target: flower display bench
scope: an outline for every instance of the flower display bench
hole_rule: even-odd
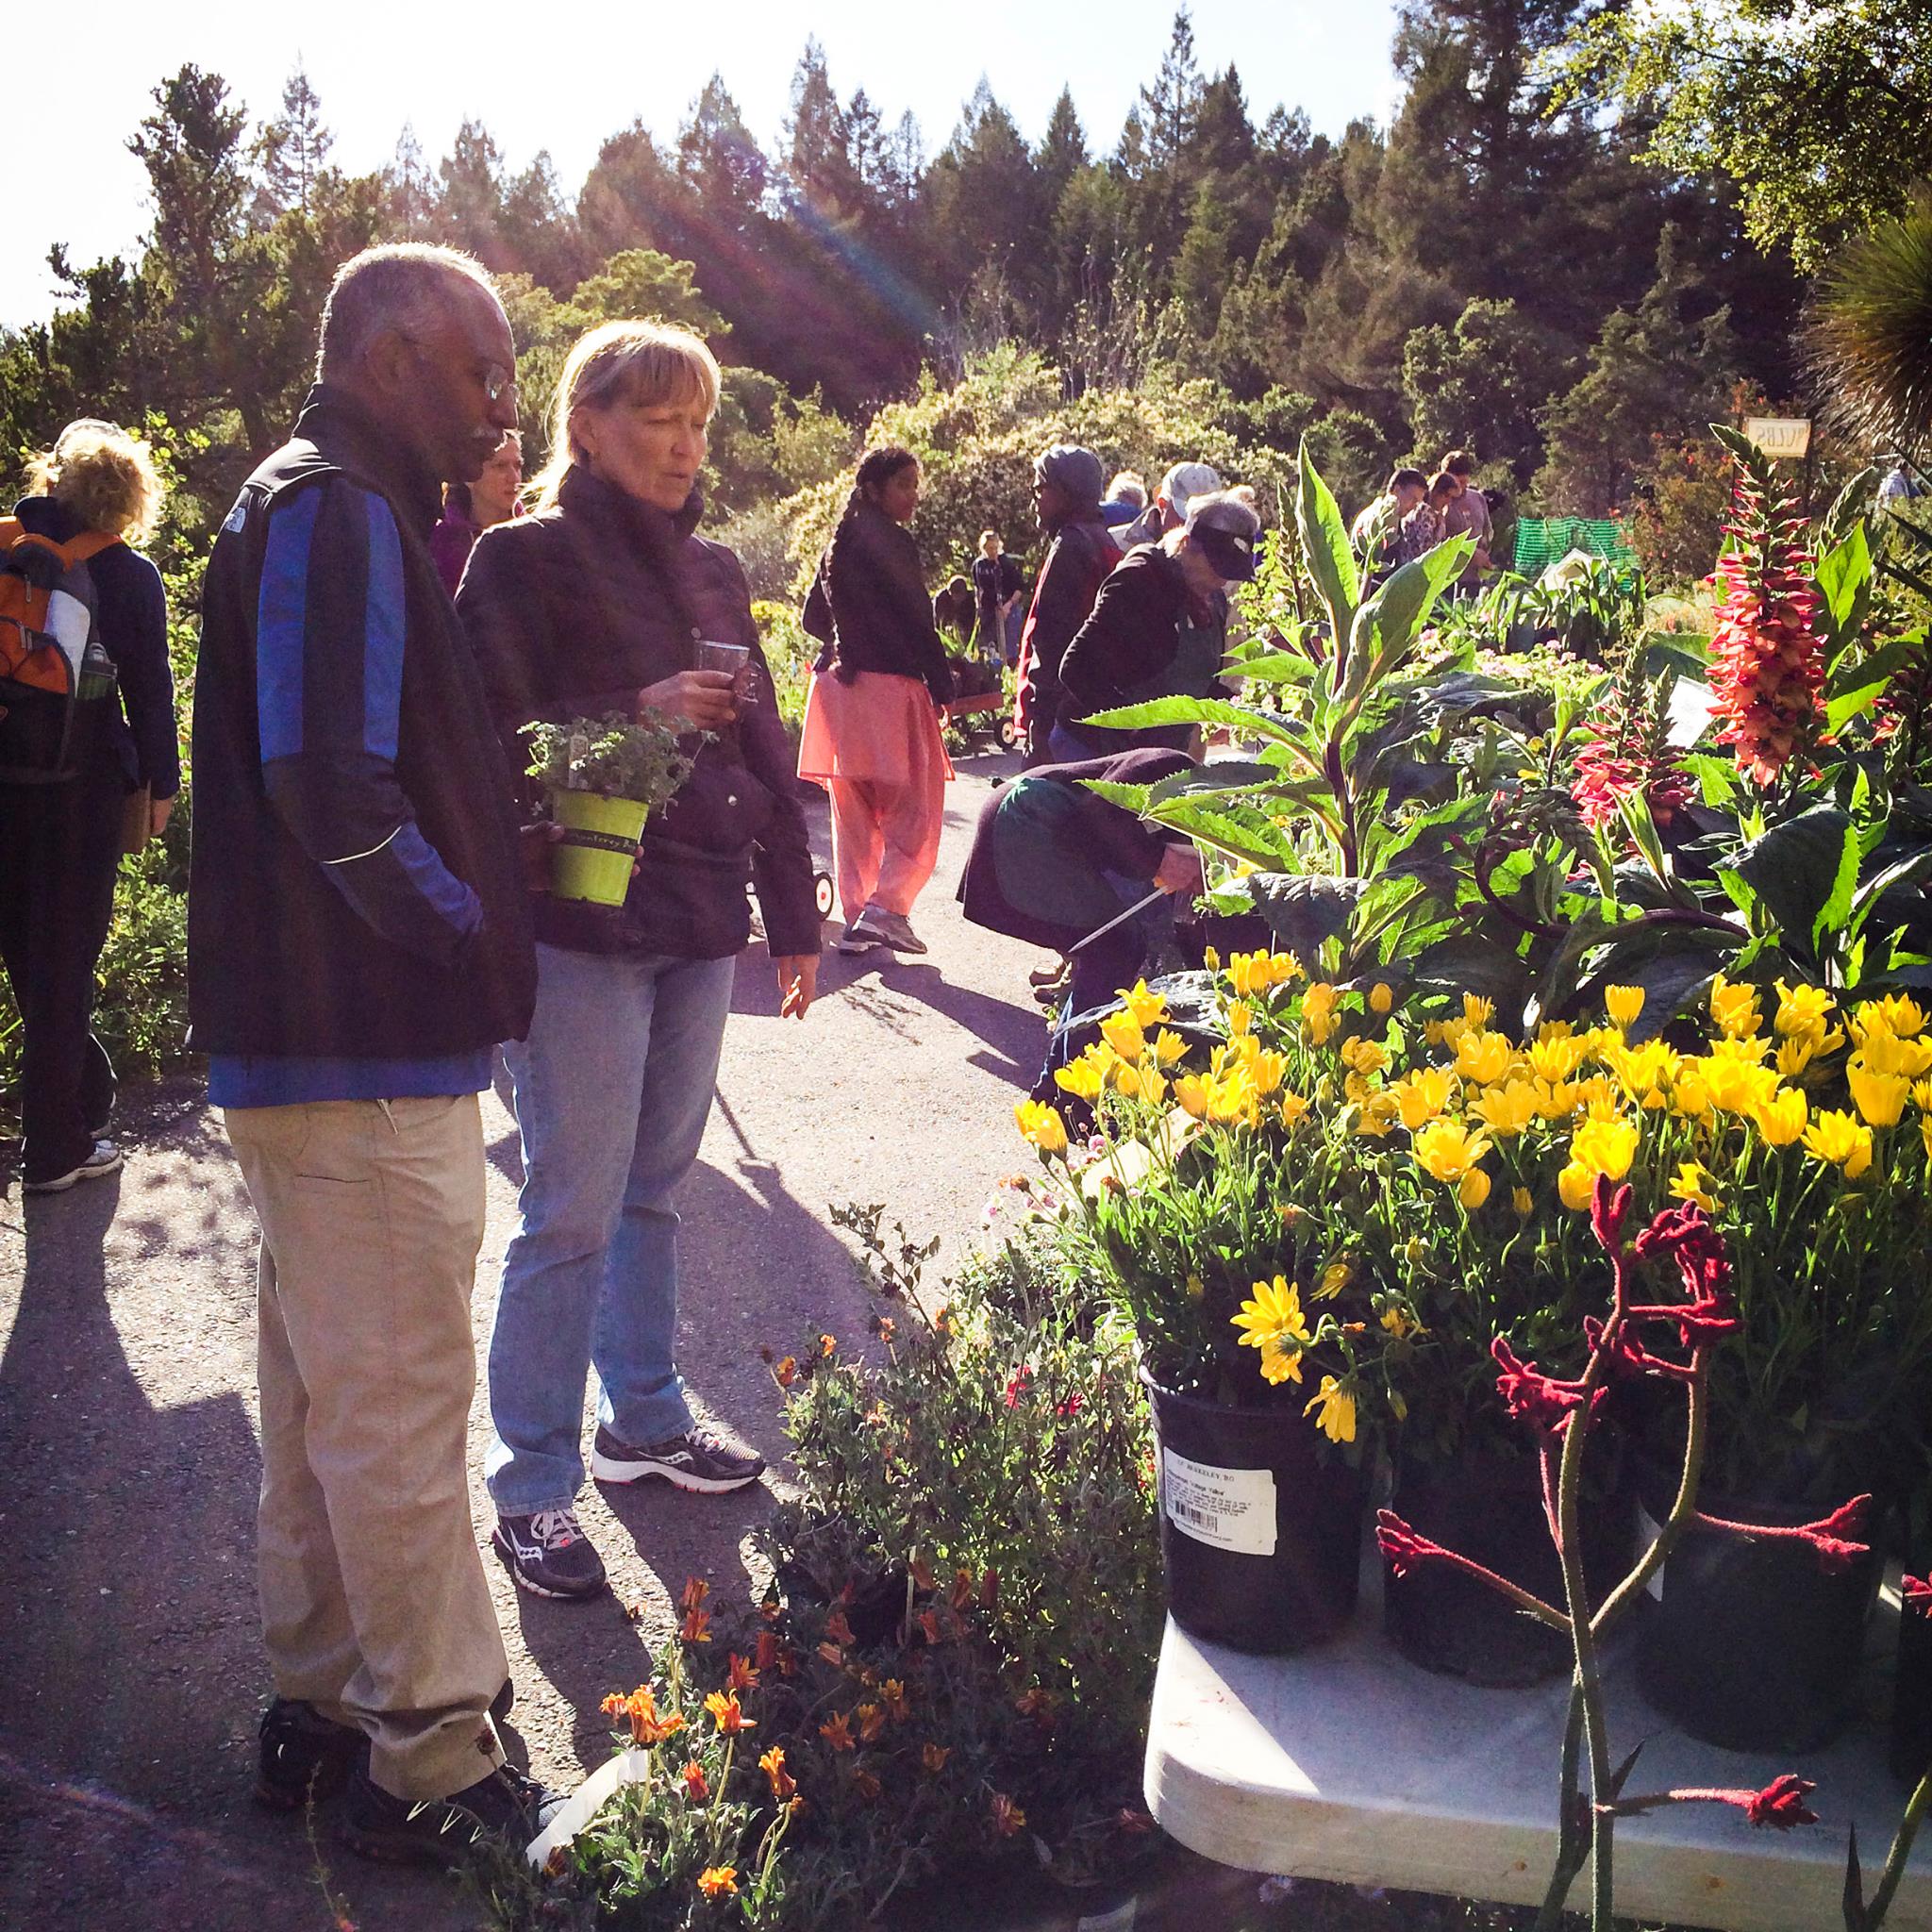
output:
[[[1556,1774],[1567,1687],[1559,1680],[1525,1690],[1479,1689],[1412,1666],[1380,1635],[1377,1595],[1367,1589],[1356,1625],[1336,1641],[1292,1657],[1256,1657],[1197,1641],[1168,1622],[1153,1699],[1145,1771],[1146,1805],[1165,1831],[1197,1854],[1245,1870],[1533,1906],[1541,1902],[1556,1853]],[[1784,1832],[1754,1827],[1727,1806],[1675,1806],[1624,1824],[1616,1839],[1619,1917],[1735,1932],[1829,1932],[1840,1925],[1848,1824],[1856,1821],[1869,1893],[1908,1791],[1886,1770],[1884,1724],[1860,1722],[1831,1746],[1792,1763],[1710,1747],[1678,1734],[1638,1697],[1627,1655],[1613,1647],[1608,1680],[1613,1748],[1619,1755],[1646,1740],[1631,1788],[1761,1786],[1787,1770],[1815,1780],[1818,1824]],[[1932,1929],[1932,1846],[1922,1837],[1886,1923],[1889,1932]],[[1874,1621],[1888,1655],[1894,1612],[1888,1605]],[[1573,1910],[1588,1910],[1588,1866],[1570,1894]]]

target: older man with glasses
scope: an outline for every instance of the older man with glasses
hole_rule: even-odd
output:
[[[258,1541],[259,1593],[275,1694],[261,1723],[257,1797],[289,1811],[347,1787],[345,1841],[369,1857],[450,1863],[485,1837],[525,1841],[540,1830],[553,1800],[505,1762],[491,1713],[508,1674],[469,1513],[465,1449],[475,1371],[469,1306],[486,1202],[479,1108],[496,1043],[526,1030],[534,1002],[534,950],[508,774],[459,622],[426,545],[445,483],[473,480],[515,422],[514,344],[490,279],[467,256],[404,244],[364,252],[339,272],[323,319],[318,376],[289,442],[256,469],[222,526],[208,575],[194,718],[195,821],[189,910],[192,1031],[260,1225],[258,1374],[263,1467]]]

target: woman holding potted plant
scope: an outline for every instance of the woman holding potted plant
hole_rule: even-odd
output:
[[[674,1360],[677,1289],[675,1191],[695,1161],[709,1108],[739,954],[749,939],[746,878],[758,891],[785,1014],[803,1016],[813,999],[820,940],[810,855],[784,733],[737,556],[694,533],[703,508],[696,482],[718,394],[719,366],[695,334],[655,323],[608,322],[578,341],[566,361],[553,403],[551,448],[532,514],[484,532],[469,562],[459,601],[507,742],[532,724],[568,727],[536,743],[546,780],[592,791],[599,762],[648,764],[659,791],[676,776],[644,741],[660,716],[681,732],[691,774],[643,826],[635,876],[617,906],[551,892],[537,903],[538,1005],[527,1041],[508,1047],[525,1170],[519,1228],[507,1254],[489,1364],[494,1439],[486,1466],[499,1518],[494,1542],[519,1585],[538,1594],[583,1598],[602,1589],[605,1570],[575,1515],[585,1374],[593,1362],[601,1384],[591,1474],[604,1482],[657,1477],[687,1491],[722,1491],[755,1482],[763,1467],[693,1422]]]

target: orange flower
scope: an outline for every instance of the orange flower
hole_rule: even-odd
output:
[[[829,1358],[835,1353],[837,1345],[836,1339],[828,1333],[822,1333],[819,1339],[820,1355],[824,1357]]]
[[[735,1692],[727,1694],[714,1691],[705,1698],[705,1707],[713,1717],[720,1734],[731,1736],[757,1726],[754,1721],[744,1716]]]
[[[1024,1827],[1026,1821],[1024,1812],[1009,1796],[1002,1792],[994,1792],[991,1807],[992,1824],[1000,1837],[1012,1837]]]
[[[774,1745],[761,1756],[758,1762],[770,1784],[774,1799],[781,1803],[792,1796],[796,1789],[795,1782],[785,1767],[785,1757],[782,1748]]]
[[[927,1644],[936,1646],[943,1641],[937,1612],[930,1607],[920,1613],[918,1621]]]
[[[728,1655],[727,1688],[734,1692],[744,1692],[757,1689],[760,1671],[734,1652]]]
[[[774,1372],[775,1380],[781,1388],[788,1389],[792,1386],[797,1374],[798,1365],[795,1357],[786,1356],[776,1365]]]
[[[820,1733],[834,1752],[845,1752],[854,1750],[855,1744],[846,1715],[841,1712],[836,1714],[826,1723],[820,1725]]]
[[[960,1612],[970,1607],[974,1600],[975,1590],[972,1574],[968,1570],[961,1568],[957,1571],[951,1597],[951,1606],[955,1612]]]
[[[679,1597],[679,1610],[689,1613],[700,1607],[710,1592],[710,1586],[708,1581],[691,1574],[687,1579]]]
[[[697,1881],[700,1891],[709,1900],[737,1895],[735,1867],[708,1867],[701,1873]]]
[[[682,1641],[689,1644],[708,1643],[711,1640],[709,1630],[710,1613],[701,1608],[693,1607],[687,1611],[680,1627],[679,1635]]]
[[[826,1637],[842,1647],[852,1645],[855,1641],[854,1634],[842,1608],[835,1608],[826,1621],[824,1628]]]
[[[760,1631],[758,1637],[755,1655],[756,1668],[761,1672],[776,1667],[780,1646],[775,1632],[768,1628]]]
[[[881,1790],[880,1781],[871,1773],[866,1771],[857,1771],[853,1780],[854,1789],[862,1800],[872,1803],[879,1797]]]
[[[843,1652],[840,1646],[828,1641],[817,1645],[817,1653],[824,1661],[833,1668],[841,1668],[844,1661]]]
[[[655,1746],[685,1727],[682,1716],[675,1711],[659,1716],[653,1692],[647,1687],[641,1687],[627,1697],[619,1696],[606,1697],[601,1707],[608,1714],[624,1717],[629,1724],[635,1742],[641,1746]]]
[[[861,1702],[856,1707],[854,1714],[858,1720],[859,1740],[868,1743],[875,1740],[884,1728],[886,1721],[885,1714],[878,1705],[869,1702]]]
[[[909,1567],[913,1581],[920,1591],[930,1591],[936,1587],[935,1578],[928,1562],[922,1557],[915,1555],[911,1560]]]
[[[1044,1728],[1051,1728],[1057,1700],[1050,1691],[1036,1684],[1016,1700],[1015,1707],[1021,1714],[1033,1717]]]
[[[709,1800],[710,1792],[702,1765],[697,1760],[690,1760],[683,1768],[681,1774],[687,1797],[693,1803],[701,1804]]]
[[[903,1683],[895,1677],[885,1681],[881,1687],[881,1699],[888,1713],[896,1722],[905,1722],[909,1716],[909,1706]]]
[[[936,1774],[942,1770],[951,1754],[951,1747],[944,1747],[933,1741],[927,1741],[922,1749],[922,1761],[925,1770],[929,1773]]]

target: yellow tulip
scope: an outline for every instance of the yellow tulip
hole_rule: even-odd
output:
[[[1752,1110],[1750,1117],[1763,1140],[1772,1147],[1781,1148],[1790,1145],[1803,1135],[1808,1123],[1808,1105],[1806,1095],[1797,1089],[1779,1089],[1774,1094],[1763,1100]]]
[[[1107,1044],[1124,1060],[1138,1061],[1144,1050],[1145,1042],[1142,1025],[1130,1010],[1108,1014],[1100,1024],[1100,1032]]]
[[[1318,1425],[1332,1443],[1354,1442],[1357,1427],[1357,1406],[1354,1396],[1331,1375],[1324,1374],[1317,1393],[1305,1407],[1305,1415],[1320,1410],[1317,1420]]]
[[[1439,1118],[1416,1132],[1411,1148],[1418,1163],[1436,1179],[1445,1182],[1457,1182],[1487,1157],[1493,1145],[1483,1134],[1472,1134],[1464,1123]]]
[[[1485,1169],[1476,1166],[1463,1175],[1457,1185],[1457,1197],[1465,1210],[1474,1211],[1480,1208],[1488,1199],[1491,1191],[1491,1178]]]
[[[1050,1105],[1027,1100],[1016,1104],[1015,1116],[1022,1136],[1038,1148],[1043,1156],[1063,1155],[1068,1145],[1068,1138],[1063,1121],[1057,1109]]]
[[[1846,1068],[1846,1076],[1851,1097],[1859,1115],[1869,1126],[1889,1127],[1897,1124],[1909,1091],[1909,1082],[1901,1074],[1874,1073],[1855,1061]]]
[[[1492,1085],[1507,1077],[1516,1062],[1516,1050],[1509,1041],[1501,1035],[1474,1029],[1462,1037],[1457,1044],[1456,1070],[1460,1076],[1481,1086]]]
[[[1587,1058],[1591,1043],[1589,1039],[1574,1037],[1567,1034],[1541,1037],[1525,1050],[1531,1073],[1536,1079],[1555,1085],[1569,1081]]]
[[[1591,1203],[1596,1176],[1592,1170],[1572,1161],[1561,1169],[1557,1177],[1559,1197],[1565,1206],[1574,1210],[1587,1209]]]
[[[1589,1118],[1579,1124],[1571,1141],[1570,1160],[1558,1176],[1559,1193],[1566,1206],[1577,1210],[1589,1206],[1597,1174],[1620,1181],[1626,1176],[1640,1142],[1640,1130],[1635,1124],[1624,1119]]]
[[[1538,1117],[1540,1109],[1537,1093],[1530,1082],[1513,1078],[1507,1085],[1489,1088],[1470,1103],[1470,1110],[1491,1132],[1503,1139],[1512,1138],[1525,1130]]]
[[[1913,1081],[1932,1070],[1932,1042],[1914,1038],[1898,1036],[1881,1027],[1868,1025],[1859,1039],[1857,1060],[1872,1073],[1902,1076]]]
[[[1833,995],[1824,989],[1804,984],[1792,988],[1781,978],[1775,984],[1780,999],[1774,1024],[1778,1034],[1789,1039],[1823,1033],[1834,1004]]]
[[[1609,1018],[1618,1028],[1626,1032],[1639,1020],[1645,1002],[1645,989],[1640,986],[1613,985],[1605,989],[1605,1006]]]
[[[1920,1034],[1926,1027],[1927,1016],[1915,1000],[1906,994],[1891,994],[1861,1006],[1860,1012],[1880,1023],[1894,1036],[1903,1039]]]
[[[1762,1024],[1758,1009],[1758,993],[1755,987],[1729,982],[1721,972],[1714,975],[1710,994],[1710,1009],[1714,1022],[1724,1035],[1734,1040],[1756,1035]]]
[[[1872,1131],[1847,1111],[1821,1111],[1803,1136],[1807,1151],[1824,1163],[1839,1165],[1848,1180],[1857,1180],[1871,1165],[1873,1150]]]
[[[1711,1190],[1714,1185],[1713,1177],[1695,1160],[1682,1163],[1669,1189],[1670,1193],[1679,1201],[1699,1206],[1707,1213],[1715,1213],[1719,1205]]]
[[[1257,1092],[1264,1096],[1273,1093],[1281,1086],[1287,1070],[1287,1059],[1282,1054],[1263,1051],[1257,1053],[1247,1064],[1247,1070]]]
[[[1239,1001],[1230,1004],[1227,1009],[1227,1024],[1230,1036],[1234,1038],[1248,1036],[1252,1022],[1252,1008],[1247,1003]]]
[[[1074,1097],[1090,1102],[1097,1098],[1104,1087],[1105,1077],[1100,1066],[1091,1058],[1084,1057],[1058,1070],[1055,1075],[1056,1084]]]
[[[1674,1077],[1682,1058],[1661,1041],[1652,1041],[1636,1048],[1617,1043],[1607,1050],[1606,1060],[1625,1094],[1646,1107],[1660,1108],[1665,1105],[1663,1088]]]
[[[1400,1112],[1401,1124],[1411,1132],[1441,1114],[1456,1092],[1457,1084],[1454,1075],[1445,1068],[1424,1067],[1414,1071],[1390,1088]]]
[[[1207,1118],[1208,1099],[1208,1083],[1202,1075],[1189,1074],[1177,1079],[1174,1084],[1174,1096],[1176,1101],[1192,1119],[1201,1120]]]
[[[1774,1070],[1731,1058],[1707,1056],[1696,1065],[1710,1106],[1723,1112],[1749,1115],[1775,1091],[1777,1084]]]

